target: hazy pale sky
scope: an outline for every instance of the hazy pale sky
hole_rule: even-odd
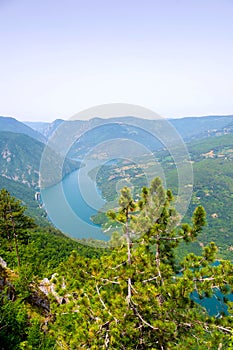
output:
[[[82,110],[96,105],[115,102],[138,104],[151,109],[163,116],[172,117],[219,114],[233,114],[233,0],[91,0],[39,0],[0,0],[0,115],[16,117],[21,120],[53,120],[57,118],[68,118]]]

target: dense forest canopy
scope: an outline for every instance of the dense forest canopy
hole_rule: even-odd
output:
[[[159,178],[155,178],[149,187],[143,187],[139,200],[135,202],[129,189],[125,187],[121,191],[118,210],[107,212],[109,219],[121,225],[121,230],[113,235],[108,248],[104,250],[84,246],[64,236],[53,228],[41,228],[32,223],[31,219],[25,215],[25,208],[5,190],[0,191],[0,253],[1,259],[0,274],[1,288],[0,309],[1,313],[0,330],[1,348],[6,349],[189,349],[231,349],[233,345],[231,306],[228,297],[233,287],[233,269],[230,261],[222,261],[218,264],[214,264],[217,247],[213,242],[204,248],[201,255],[190,254],[180,261],[176,255],[175,250],[181,243],[186,244],[195,240],[199,233],[205,229],[206,215],[202,206],[196,207],[191,224],[182,223],[178,226],[178,215],[172,206],[173,196],[170,190],[165,191]],[[224,296],[224,301],[228,306],[228,311],[216,317],[212,316],[191,297],[194,292],[202,299],[212,295],[217,288]],[[13,224],[12,218],[17,219],[17,225]]]

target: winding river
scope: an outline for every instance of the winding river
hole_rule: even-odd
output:
[[[61,182],[56,185],[41,191],[42,199],[49,217],[53,224],[63,232],[74,238],[83,239],[96,239],[105,241],[109,239],[102,231],[100,226],[94,224],[91,220],[91,216],[96,214],[98,210],[103,206],[104,202],[96,186],[95,180],[90,177],[88,173],[99,165],[99,161],[89,160],[84,166],[65,177]]]

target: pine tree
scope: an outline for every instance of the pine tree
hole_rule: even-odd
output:
[[[112,248],[111,254],[103,256],[99,259],[84,259],[73,253],[68,262],[60,266],[60,280],[65,281],[66,289],[62,290],[64,294],[68,291],[69,301],[65,304],[55,308],[56,316],[56,322],[52,327],[56,331],[58,344],[64,348],[71,349],[83,348],[88,349],[184,349],[212,349],[227,348],[232,338],[232,318],[227,316],[220,318],[210,317],[204,308],[194,302],[191,296],[194,291],[202,298],[213,293],[214,288],[219,288],[221,292],[231,289],[233,285],[233,269],[231,263],[223,261],[217,267],[210,264],[215,260],[216,246],[212,243],[204,249],[201,257],[190,253],[179,265],[179,274],[174,261],[175,254],[174,249],[183,241],[188,242],[194,240],[205,223],[205,213],[203,207],[198,207],[194,212],[192,225],[184,224],[177,228],[178,215],[172,207],[172,193],[163,189],[160,179],[155,179],[151,184],[150,188],[143,188],[140,200],[135,203],[128,188],[122,188],[118,212],[109,211],[108,215],[123,226],[119,247]],[[57,278],[57,288],[61,292],[61,284]]]
[[[25,213],[26,208],[22,205],[20,201],[15,199],[5,188],[0,191],[0,233],[1,237],[7,239],[10,251],[12,248],[13,243],[18,263],[18,267],[20,267],[19,242],[27,243],[28,238],[27,229],[34,227],[34,220],[28,217]]]

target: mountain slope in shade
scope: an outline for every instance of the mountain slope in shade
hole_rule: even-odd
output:
[[[44,210],[40,208],[38,203],[35,199],[35,191],[34,189],[29,187],[25,184],[20,183],[6,178],[2,176],[0,176],[0,189],[4,188],[13,196],[18,199],[22,202],[22,205],[26,206],[26,213],[33,218],[34,218],[37,224],[45,226],[49,224],[48,220],[46,219],[46,215]]]
[[[25,184],[33,188],[37,188],[39,184],[39,173],[41,158],[45,145],[42,143],[24,134],[8,132],[0,132],[0,175],[8,179],[13,180],[16,182]],[[75,170],[79,167],[79,163],[66,158],[65,157],[62,171],[64,176]],[[59,156],[55,149],[55,151],[51,151],[51,158],[58,160]],[[48,162],[50,162],[49,158]]]
[[[13,118],[9,117],[4,117],[0,116],[0,131],[7,131],[16,133],[23,134],[27,135],[41,142],[46,142],[46,139],[42,134],[21,122]]]
[[[28,135],[3,131],[4,132],[0,132],[0,175],[8,179],[25,184],[26,184],[30,187],[34,187],[38,186],[39,174],[39,169],[41,156],[44,148],[44,144],[28,136]]]

